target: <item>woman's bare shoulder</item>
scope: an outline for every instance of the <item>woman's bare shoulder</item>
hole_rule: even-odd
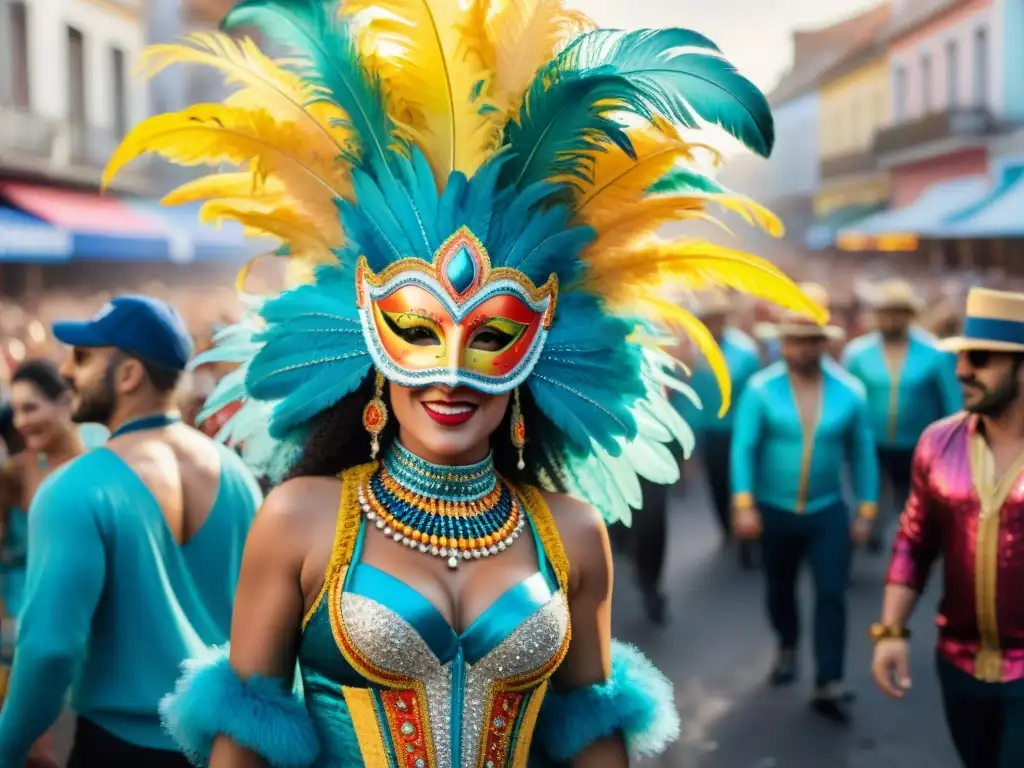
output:
[[[593,506],[565,493],[544,492],[543,496],[558,529],[560,536],[567,545],[570,539],[584,539],[594,543],[594,536],[599,537],[605,534],[605,524],[601,513]]]
[[[544,498],[549,508],[569,563],[570,591],[577,593],[584,582],[589,585],[603,584],[610,579],[611,565],[611,555],[606,526],[601,513],[593,506],[566,494],[556,493],[544,493]]]

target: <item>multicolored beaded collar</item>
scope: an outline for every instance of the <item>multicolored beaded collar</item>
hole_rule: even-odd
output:
[[[426,554],[446,558],[451,569],[456,569],[460,561],[496,555],[511,546],[519,536],[526,522],[513,489],[497,475],[491,456],[473,465],[456,467],[432,464],[411,453],[396,440],[378,468],[359,489],[359,500],[362,511],[374,526],[397,542]]]

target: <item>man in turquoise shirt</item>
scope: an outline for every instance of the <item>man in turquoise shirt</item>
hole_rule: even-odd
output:
[[[735,531],[740,536],[761,537],[769,619],[778,641],[778,656],[770,678],[775,686],[795,681],[799,626],[796,593],[797,576],[804,557],[809,561],[815,584],[814,647],[817,669],[813,706],[821,715],[843,722],[848,721],[850,697],[842,686],[846,643],[846,596],[852,548],[851,539],[866,540],[877,508],[878,470],[864,388],[825,353],[829,337],[842,332],[835,328],[823,328],[796,317],[787,317],[779,326],[783,359],[753,376],[742,396],[736,414],[731,459]],[[844,465],[849,463],[859,510],[852,526],[843,495]],[[803,292],[825,307],[828,296],[820,286],[804,285]]]
[[[731,498],[729,461],[733,430],[735,407],[731,407],[723,416],[719,414],[722,403],[721,391],[717,380],[704,358],[698,358],[692,365],[691,386],[700,399],[701,409],[686,414],[695,429],[714,509],[723,537],[728,541],[731,534]],[[761,367],[758,346],[747,334],[729,324],[729,316],[733,308],[726,293],[717,291],[704,296],[697,307],[696,314],[704,322],[722,351],[730,373],[733,405],[738,401],[749,380]],[[740,541],[740,560],[742,567],[749,569],[755,566],[751,541]]]
[[[232,606],[245,537],[262,497],[255,481],[237,456],[181,422],[174,409],[175,387],[191,356],[192,341],[178,313],[164,303],[138,295],[116,298],[89,321],[55,324],[54,336],[74,349],[62,371],[75,388],[75,420],[105,424],[113,432],[108,443],[57,470],[40,488],[30,508],[26,589],[8,695],[0,716],[0,767],[23,767],[29,748],[60,713],[68,690],[78,719],[69,768],[186,768],[188,763],[161,728],[157,703],[173,689],[182,661],[228,639]]]
[[[879,552],[884,548],[884,519],[891,519],[901,511],[909,495],[912,457],[919,437],[927,426],[962,409],[962,391],[955,374],[955,357],[938,349],[932,334],[911,325],[923,304],[905,280],[890,280],[878,286],[868,300],[874,311],[878,330],[851,341],[842,355],[843,366],[863,384],[866,392],[880,467],[889,487],[892,506],[876,522],[869,545],[870,551]]]

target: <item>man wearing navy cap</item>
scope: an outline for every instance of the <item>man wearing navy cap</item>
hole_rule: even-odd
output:
[[[125,296],[112,300],[89,321],[56,323],[54,337],[73,348],[63,371],[75,390],[74,419],[105,424],[113,434],[105,447],[86,454],[50,475],[31,505],[26,592],[7,700],[0,716],[0,767],[23,766],[31,745],[55,719],[69,690],[78,721],[69,768],[187,767],[188,763],[161,728],[157,704],[174,686],[181,662],[210,646],[226,643],[243,544],[261,497],[256,481],[235,454],[182,423],[174,408],[175,390],[192,354],[192,342],[181,316],[164,302],[141,296]]]

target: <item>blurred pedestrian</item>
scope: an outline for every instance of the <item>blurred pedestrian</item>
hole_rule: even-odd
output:
[[[846,639],[846,608],[851,539],[866,541],[877,508],[878,468],[863,387],[826,354],[828,339],[838,337],[840,329],[819,326],[795,315],[786,318],[778,327],[783,359],[752,377],[738,405],[732,447],[733,526],[738,537],[761,537],[768,615],[778,643],[778,654],[769,681],[776,686],[791,684],[797,677],[797,653],[800,635],[796,582],[804,558],[809,561],[815,586],[814,649],[817,669],[812,704],[816,712],[841,723],[849,720],[851,696],[843,685]],[[850,465],[855,493],[860,503],[853,526],[842,494],[845,464]],[[820,285],[803,285],[806,295],[827,307],[828,295]]]
[[[924,304],[905,280],[890,280],[879,285],[866,297],[875,314],[876,331],[855,339],[848,344],[842,356],[843,364],[865,387],[880,467],[887,486],[890,503],[876,521],[868,547],[875,553],[883,551],[886,536],[885,525],[901,512],[909,493],[912,456],[919,437],[928,424],[962,409],[962,397],[955,373],[955,359],[935,346],[934,338],[915,327],[914,321]]]
[[[724,541],[731,541],[730,450],[733,432],[735,408],[749,380],[761,367],[757,346],[753,339],[731,323],[731,317],[736,301],[723,291],[714,291],[701,296],[694,312],[709,330],[722,352],[732,385],[732,407],[722,415],[722,394],[719,384],[705,357],[697,357],[692,364],[691,384],[700,401],[700,409],[695,409],[678,394],[676,399],[689,423],[694,427],[711,498],[713,511]],[[756,567],[754,541],[743,540],[739,542],[740,565],[748,570]]]
[[[1024,554],[1021,543],[1024,527],[1024,294],[977,288],[969,292],[964,335],[944,341],[941,346],[957,353],[957,375],[963,387],[965,410],[930,426],[921,437],[913,458],[912,487],[889,566],[880,621],[870,628],[876,644],[871,669],[876,683],[888,696],[904,698],[911,687],[907,622],[938,558],[944,562],[944,593],[940,607],[937,667],[949,731],[965,768],[1014,768],[1024,765]]]
[[[176,388],[192,354],[191,341],[180,315],[165,303],[139,295],[113,299],[89,321],[56,323],[54,336],[74,349],[62,372],[74,387],[73,416],[77,422],[99,422],[113,430],[109,443],[70,462],[44,484],[31,504],[26,588],[7,701],[0,715],[0,765],[21,766],[31,745],[56,717],[72,684],[71,704],[78,717],[69,768],[187,767],[188,763],[162,728],[157,710],[160,699],[172,690],[182,661],[226,641],[244,541],[262,494],[237,455],[184,425],[173,408]]]
[[[25,586],[29,523],[27,511],[38,488],[54,470],[83,453],[85,448],[71,417],[71,389],[54,364],[44,360],[30,360],[19,367],[12,376],[11,427],[17,431],[24,444],[24,450],[7,459],[0,468],[0,623],[3,629],[0,647],[0,663],[3,667],[0,700],[4,697],[14,653],[18,622]],[[40,758],[56,759],[53,738],[42,738],[36,745],[35,754]]]

